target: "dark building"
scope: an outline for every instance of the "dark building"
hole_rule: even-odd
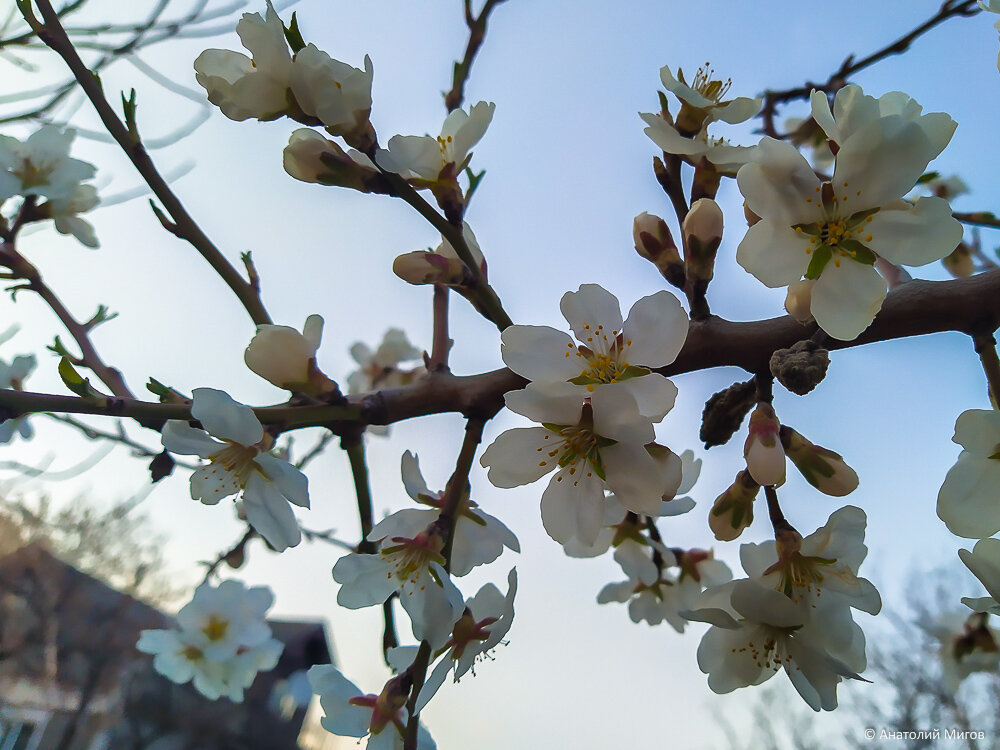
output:
[[[134,649],[141,630],[173,627],[171,618],[153,607],[114,589],[58,559],[42,546],[34,543],[0,559],[0,750],[333,750],[339,741],[318,727],[319,707],[309,694],[304,672],[314,664],[331,663],[332,651],[322,623],[270,621],[274,637],[286,646],[276,669],[259,674],[240,705],[224,699],[210,702],[189,685],[178,686],[154,672],[151,657]]]

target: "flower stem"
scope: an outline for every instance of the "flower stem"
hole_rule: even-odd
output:
[[[373,527],[373,508],[369,477],[362,431],[358,430],[342,435],[341,446],[347,453],[354,483],[361,529],[361,540],[356,548],[359,554],[375,554],[377,550],[375,543],[367,538]],[[382,643],[384,660],[389,667],[388,650],[398,645],[392,606],[392,597],[383,604],[384,629]]]
[[[448,305],[449,301],[449,290],[445,285],[435,284],[433,294],[433,329],[432,350],[427,366],[428,372],[448,371],[448,357],[452,342],[449,337]]]
[[[782,529],[789,528],[790,525],[784,516],[778,501],[776,490],[773,486],[764,486],[765,497],[766,497],[769,516],[773,528],[776,533]]]
[[[997,354],[995,337],[991,334],[978,334],[973,336],[973,340],[976,351],[979,355],[988,383],[988,394],[992,405],[994,409],[1000,408],[1000,361]]]
[[[452,551],[457,520],[460,514],[462,502],[467,496],[468,478],[476,451],[481,441],[486,419],[470,418],[467,423],[464,441],[456,462],[456,467],[448,483],[443,501],[440,517],[447,524],[445,542],[442,552],[445,562],[445,570],[450,572]],[[430,644],[424,640],[420,645],[416,658],[408,670],[412,681],[412,686],[409,700],[407,704],[408,718],[404,741],[404,750],[417,750],[419,716],[415,711],[417,698],[426,678],[426,672],[430,662],[431,651]]]

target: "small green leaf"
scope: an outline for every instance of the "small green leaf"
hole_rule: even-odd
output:
[[[815,249],[805,274],[805,278],[813,280],[819,278],[821,273],[832,257],[832,249],[827,244],[822,244]]]
[[[284,35],[293,53],[297,53],[306,46],[299,29],[296,13],[293,12],[289,26],[283,26]]]
[[[93,399],[103,397],[91,385],[89,380],[82,377],[75,369],[67,358],[63,356],[60,360],[58,367],[58,372],[65,385],[74,393],[83,398]]]
[[[876,254],[857,240],[844,240],[839,244],[843,249],[852,255],[853,259],[860,263],[868,265],[873,265],[877,258]]]
[[[938,178],[941,175],[936,171],[932,171],[923,174],[917,180],[916,185],[924,184]]]

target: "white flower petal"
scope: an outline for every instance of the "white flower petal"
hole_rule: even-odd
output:
[[[290,505],[275,485],[256,474],[252,474],[243,495],[243,507],[249,523],[276,551],[280,552],[287,548],[297,546],[301,540],[301,532]]]
[[[212,436],[247,446],[253,445],[263,438],[263,428],[251,408],[235,401],[226,393],[220,390],[209,388],[197,388],[193,390],[192,417],[198,420]]]
[[[887,283],[872,267],[846,258],[837,263],[836,257],[825,268],[812,289],[811,302],[811,311],[820,327],[832,337],[847,341],[855,339],[869,326],[880,309],[888,289]]]
[[[617,298],[604,288],[596,284],[582,284],[576,292],[566,292],[560,302],[560,309],[578,339],[586,344],[588,338],[592,338],[599,325],[603,327],[609,337],[613,331],[621,332],[623,325],[623,321],[619,304]],[[587,345],[598,351],[597,341]]]
[[[736,260],[743,268],[768,287],[775,288],[788,285],[801,279],[809,265],[811,248],[808,236],[795,231],[790,225],[767,219],[763,219],[749,228],[737,249]]]
[[[513,325],[504,330],[501,336],[501,355],[506,365],[516,373],[532,381],[566,381],[579,375],[581,371],[581,359],[572,340],[566,333],[547,326]]]
[[[689,320],[679,300],[669,292],[664,290],[640,299],[632,307],[624,324],[623,334],[625,341],[624,356],[630,364],[656,368],[666,366],[675,360],[683,345],[688,332]]]
[[[962,225],[952,217],[951,208],[946,200],[936,197],[921,197],[913,205],[901,210],[885,208],[877,212],[867,224],[867,230],[873,238],[873,243],[867,243],[882,257],[898,265],[920,266],[940,259],[954,251],[964,235]]]

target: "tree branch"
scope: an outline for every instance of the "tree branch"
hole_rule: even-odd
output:
[[[280,424],[286,429],[314,426],[327,426],[338,421],[386,424],[431,414],[458,412],[468,417],[491,418],[503,405],[503,394],[526,386],[527,380],[505,368],[470,376],[457,376],[447,373],[430,373],[410,385],[349,397],[347,405],[270,406],[253,409],[263,424]],[[1000,268],[969,277],[947,281],[912,280],[891,291],[872,325],[853,341],[826,340],[826,349],[839,350],[883,341],[954,330],[969,335],[995,330],[1000,322]],[[789,316],[750,322],[732,322],[713,315],[702,321],[692,321],[685,345],[673,363],[657,371],[668,376],[724,366],[737,366],[751,373],[766,372],[772,352],[812,336],[818,330],[815,325],[803,326]],[[42,411],[96,414],[143,419],[191,419],[189,405],[151,403],[129,399],[102,399],[90,401],[74,397],[0,389],[0,407],[5,407],[11,416]]]

